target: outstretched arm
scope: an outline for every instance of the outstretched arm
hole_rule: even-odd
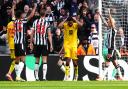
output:
[[[108,26],[108,23],[107,22],[99,12],[99,15],[102,21],[105,25],[106,26]]]
[[[61,22],[58,26],[60,28],[62,28],[64,24],[67,20],[67,18]]]
[[[27,20],[29,20],[33,17],[36,10],[37,4],[38,3],[34,3],[34,7],[32,11],[28,17],[27,16]]]
[[[15,12],[16,2],[17,1],[13,0],[12,7],[12,18],[15,18]]]
[[[76,17],[72,17],[75,22],[80,26],[83,26],[83,21],[81,19],[81,22],[76,19]]]
[[[109,14],[109,18],[110,22],[112,28],[115,28],[115,21],[113,17],[112,19],[111,10],[112,9],[108,9]]]

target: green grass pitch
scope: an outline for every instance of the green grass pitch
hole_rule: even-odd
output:
[[[12,82],[4,81],[0,81],[0,89],[128,89],[128,81],[76,81],[78,82],[74,81],[47,81],[31,82]]]

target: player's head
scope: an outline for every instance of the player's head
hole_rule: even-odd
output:
[[[24,8],[24,12],[27,13],[28,13],[30,9],[29,6],[30,5],[25,5]]]
[[[40,12],[40,16],[43,17],[46,15],[46,10],[45,9],[41,9]]]
[[[83,45],[85,45],[89,43],[88,39],[85,35],[85,37],[83,37],[82,44]]]
[[[91,26],[91,32],[95,32],[96,30],[96,26],[97,25],[93,24]]]
[[[117,11],[115,8],[111,8],[110,11],[111,14],[114,15],[118,12]]]
[[[61,32],[62,31],[58,28],[57,28],[55,33],[56,33],[57,36],[60,36]]]
[[[19,10],[17,12],[16,10],[15,16],[17,19],[21,19],[23,16],[23,11]]]
[[[115,28],[115,22],[114,18],[109,19],[111,18],[109,18],[107,19],[108,27],[112,27],[113,24],[114,26]]]
[[[50,5],[47,5],[46,7],[46,11],[47,13],[51,13],[52,10]]]
[[[11,13],[11,7],[9,6],[7,6],[7,14],[10,15]]]
[[[70,28],[73,24],[73,20],[72,17],[68,17],[67,22],[68,20],[68,25]]]
[[[122,26],[121,28],[120,26],[118,31],[119,35],[124,36],[124,32]]]

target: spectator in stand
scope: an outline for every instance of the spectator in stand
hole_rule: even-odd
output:
[[[95,10],[98,6],[98,0],[86,0],[88,4],[89,9],[92,10],[93,14]]]
[[[98,34],[96,29],[96,25],[94,24],[92,24],[91,27],[91,32],[89,37],[89,41],[93,46],[95,48],[96,54],[97,56],[99,53],[98,47],[99,47]]]
[[[84,12],[82,11],[84,10],[88,11],[88,5],[86,1],[82,1],[84,2],[79,4],[79,10],[80,8],[79,13],[80,13]]]
[[[53,25],[53,21],[56,19],[54,19],[54,15],[50,5],[47,5],[46,8],[46,21],[51,25]]]
[[[59,19],[62,20],[66,19],[68,15],[68,13],[63,7],[60,11],[60,14]]]
[[[64,42],[63,35],[62,31],[58,28],[57,27],[55,34],[53,36],[53,50],[54,48],[53,53],[58,54],[60,55],[59,60],[57,64],[64,73],[65,73],[65,67],[64,63],[65,59],[64,61],[64,55],[63,42]]]
[[[54,48],[53,53],[59,54],[62,50],[63,46],[63,35],[60,29],[58,28],[57,27],[55,34],[54,36],[53,34],[53,50]]]
[[[53,36],[54,35],[56,34],[56,31],[58,23],[56,20],[53,22],[53,25],[49,26],[51,30]]]
[[[29,13],[30,9],[29,5],[25,5],[24,8],[24,15],[23,13],[24,17],[27,17]]]
[[[120,49],[121,58],[122,57],[126,57],[126,60],[128,56],[128,49],[127,51],[126,46],[122,46]],[[125,61],[127,61],[128,63],[128,60]]]
[[[46,9],[46,6],[49,5],[48,1],[46,0],[39,0],[38,3],[38,9],[37,7],[39,13],[41,11],[39,10]]]
[[[125,39],[124,32],[122,27],[120,27],[118,31],[118,33],[116,39],[116,46],[119,47],[120,53],[122,58],[128,59],[127,58],[126,56],[128,56],[128,52],[125,45]],[[126,60],[127,61],[128,63],[128,60]]]
[[[52,5],[56,7],[57,11],[58,11],[62,10],[60,9],[63,8],[65,4],[64,0],[53,0],[55,1],[51,2]]]
[[[9,54],[9,49],[7,44],[6,33],[7,33],[6,28],[7,24],[12,20],[12,16],[11,7],[9,6],[7,6],[6,9],[7,10],[2,13],[3,16],[1,18],[1,24],[0,37],[0,49],[1,53],[5,54]],[[5,12],[5,13],[4,14],[4,12]]]
[[[6,12],[4,13],[3,11],[2,21],[4,22],[2,24],[6,30],[7,23],[8,24],[12,19],[12,15],[11,6],[7,6],[6,8]]]
[[[48,4],[48,0],[41,0],[44,5],[47,5]]]
[[[95,54],[95,50],[93,46],[93,45],[88,42],[88,38],[86,37],[84,37],[82,41],[78,47],[77,52],[77,54],[78,56],[83,55],[97,55]]]
[[[56,17],[57,18],[58,18],[60,14],[60,10],[65,6],[65,1],[63,0],[53,0],[53,2],[51,2],[52,5],[54,9],[52,10],[54,10],[54,14]]]
[[[37,11],[44,9],[45,9],[46,6],[47,5],[42,2],[39,3],[39,8],[36,9],[40,9]]]
[[[125,39],[124,32],[122,27],[120,27],[118,32],[121,38],[121,44],[122,42],[121,46],[124,46],[125,44]]]
[[[77,16],[78,8],[77,0],[72,0],[71,6],[70,9],[70,16]]]
[[[16,10],[19,10],[24,11],[24,6],[28,4],[27,3],[26,0],[17,0]]]
[[[4,17],[4,15],[6,11],[8,6],[12,6],[12,0],[4,0],[2,4],[1,2],[1,12],[3,13],[1,13]]]
[[[94,19],[94,24],[96,25],[96,29],[99,34],[98,30],[99,32],[98,28],[99,30],[98,26],[99,28],[99,13],[98,15],[99,11],[98,9],[95,10]]]
[[[88,10],[84,9],[82,12],[82,16],[81,16],[84,20],[86,24],[86,29],[89,30],[90,30],[91,25],[92,21],[91,23],[92,17],[89,19],[89,17],[88,13],[89,15]]]
[[[87,15],[88,21],[89,19],[88,25],[90,26],[89,28],[89,30],[92,24],[93,22],[94,24],[94,18],[93,14],[91,10],[88,10]],[[85,20],[87,20],[86,18]]]
[[[88,38],[90,34],[91,30],[90,32],[90,28],[91,24],[90,26],[91,23],[87,16],[87,10],[85,8],[82,12],[82,16],[81,14],[80,18],[83,19],[84,22],[82,23],[84,23],[82,27],[78,29],[81,29],[79,30],[78,31],[78,36],[80,40],[80,42],[83,38],[84,37],[86,36]]]

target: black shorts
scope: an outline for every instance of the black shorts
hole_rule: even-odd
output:
[[[44,56],[48,56],[48,50],[46,45],[34,45],[34,57],[40,57],[41,55]]]
[[[116,50],[108,49],[108,54],[111,54],[113,56],[109,59],[107,60],[111,61],[118,59],[117,58],[117,54]]]
[[[21,56],[25,56],[25,48],[23,44],[15,44],[15,55],[16,57]]]

